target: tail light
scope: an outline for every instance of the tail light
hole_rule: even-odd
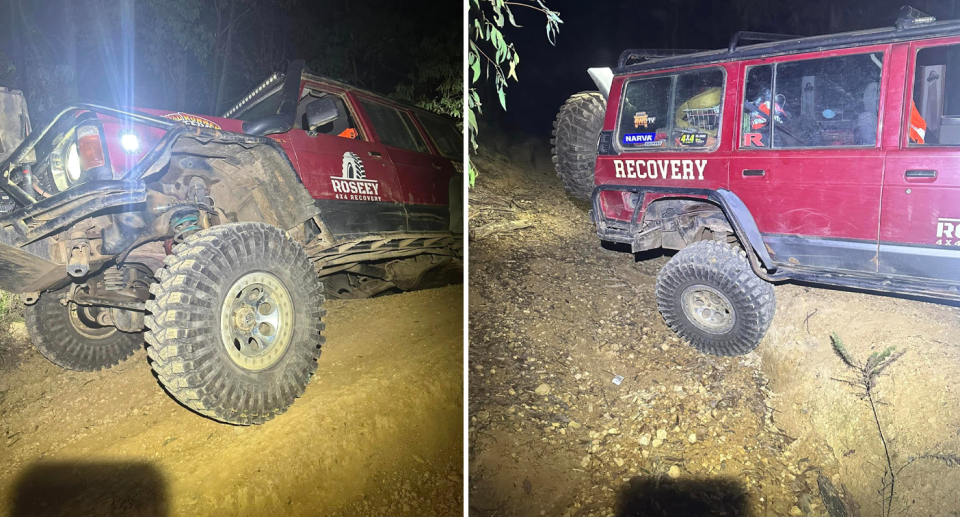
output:
[[[79,127],[77,131],[78,145],[80,163],[83,170],[87,170],[104,165],[105,161],[100,135],[98,127],[88,125]]]

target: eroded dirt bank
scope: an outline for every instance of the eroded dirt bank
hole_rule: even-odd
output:
[[[532,152],[529,145],[482,154],[476,164],[482,175],[471,199],[470,298],[470,512],[476,516],[803,515],[882,515],[880,496],[886,460],[870,407],[846,381],[852,373],[831,349],[829,333],[838,332],[852,355],[861,360],[890,346],[908,350],[877,382],[878,411],[897,474],[892,515],[960,515],[960,389],[960,309],[931,303],[792,285],[776,286],[778,309],[770,332],[755,353],[733,358],[707,357],[678,341],[657,312],[654,288],[656,273],[670,257],[655,254],[639,257],[600,246],[587,215],[588,207],[566,196],[552,170],[545,145]],[[828,513],[820,486],[831,504],[846,513]]]
[[[13,334],[4,339],[0,373],[0,514],[25,515],[23,501],[54,515],[62,505],[80,506],[65,515],[369,515],[454,516],[462,513],[462,285],[357,301],[329,301],[325,346],[317,374],[303,397],[285,414],[264,425],[245,428],[219,424],[189,412],[164,393],[152,375],[144,351],[110,371],[92,374],[63,371],[45,360],[27,342],[21,325],[12,324]]]

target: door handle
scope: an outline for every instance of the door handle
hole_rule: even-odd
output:
[[[937,171],[924,169],[925,170],[907,170],[905,173],[905,178],[922,178],[935,179],[937,176]]]
[[[376,159],[380,159],[382,158],[382,154],[380,152],[372,151],[368,151],[368,155]]]
[[[745,177],[752,176],[765,176],[765,171],[761,169],[746,169],[742,171],[742,175]]]
[[[435,163],[432,163],[433,168],[435,168],[437,170],[442,170],[442,167],[439,165]]]

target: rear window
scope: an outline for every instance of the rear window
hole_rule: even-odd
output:
[[[625,86],[620,118],[618,140],[620,147],[627,150],[660,149],[716,149],[718,142],[724,84],[724,72],[720,69],[711,68],[671,75],[630,80]]]
[[[877,139],[879,92],[883,53],[874,53],[795,61],[748,67],[745,88],[741,148],[793,148],[847,146],[875,146]]]
[[[399,111],[394,108],[370,101],[361,99],[361,103],[366,111],[381,141],[385,145],[418,152],[427,152],[426,145],[408,113]]]
[[[458,160],[462,159],[462,136],[453,123],[438,117],[420,114],[417,116],[428,135],[438,149],[441,155],[452,160]]]

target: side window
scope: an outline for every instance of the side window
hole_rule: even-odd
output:
[[[770,64],[748,68],[744,104],[744,124],[748,126],[741,142],[741,148],[755,147],[792,148],[841,146],[875,146],[877,139],[879,92],[883,54],[875,53],[787,62],[776,64],[772,88],[770,88]]]
[[[418,152],[427,152],[426,146],[415,126],[407,113],[402,114],[394,108],[377,103],[362,99],[361,103],[366,111],[381,141],[385,145]]]
[[[927,145],[955,146],[960,144],[960,90],[956,87],[960,86],[960,44],[920,49],[916,57],[914,75],[914,84],[907,127],[908,141],[910,146]]]
[[[331,122],[318,127],[310,135],[323,134],[353,139],[362,139],[356,125],[353,117],[343,97],[332,93],[326,92],[314,86],[304,88],[298,106],[295,127],[303,129],[307,129],[306,106],[323,98],[331,98],[340,116]]]
[[[452,160],[462,160],[462,134],[458,131],[453,123],[438,117],[418,113],[417,117],[430,138],[435,144],[441,155]]]
[[[635,150],[650,148],[698,148],[713,149],[717,146],[720,121],[724,76],[722,70],[708,69],[689,72],[675,75],[633,80],[626,84],[619,126],[619,143],[624,149]]]
[[[740,148],[751,147],[770,147],[771,126],[768,120],[768,116],[761,110],[764,106],[769,110],[769,103],[765,103],[764,99],[772,94],[772,65],[760,65],[747,68],[741,127],[742,140],[740,144]]]

